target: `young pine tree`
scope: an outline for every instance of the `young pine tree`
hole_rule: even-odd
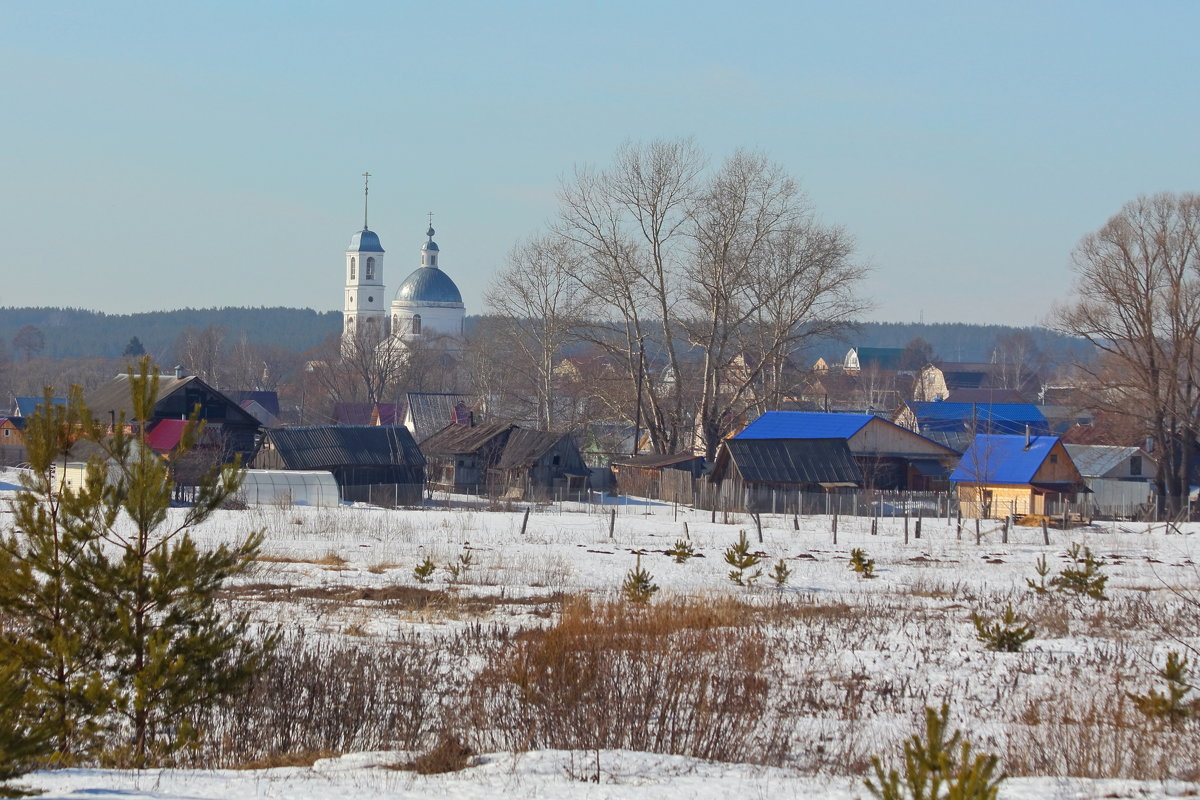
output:
[[[762,575],[761,567],[751,572],[747,571],[757,567],[761,560],[762,556],[750,550],[750,545],[745,530],[741,530],[738,541],[726,549],[724,553],[724,561],[733,568],[728,574],[730,580],[737,585],[751,587]]]
[[[79,523],[103,540],[104,547],[90,547],[73,580],[81,580],[112,620],[104,642],[111,676],[117,688],[113,708],[129,737],[110,754],[113,761],[138,768],[166,761],[171,754],[195,742],[199,734],[192,722],[199,712],[232,699],[261,666],[276,643],[274,633],[252,640],[247,612],[222,616],[215,596],[226,580],[246,569],[257,554],[263,535],[256,532],[237,544],[202,551],[188,531],[204,521],[240,486],[240,465],[215,465],[199,477],[195,502],[174,514],[169,513],[174,485],[166,462],[145,443],[145,421],[150,420],[157,397],[158,372],[143,358],[138,373],[129,375],[133,419],[127,422],[122,414],[110,435],[98,435],[95,423],[87,427],[89,437],[105,455],[105,471],[95,462],[89,470],[85,490],[89,503],[79,511]],[[192,421],[171,458],[176,461],[196,446],[203,426]]]
[[[112,618],[80,571],[97,544],[98,533],[87,519],[86,509],[100,502],[101,483],[74,489],[67,487],[58,471],[65,468],[69,452],[79,438],[95,435],[78,390],[73,390],[66,405],[52,405],[49,390],[35,414],[28,416],[24,437],[30,471],[22,477],[22,489],[11,506],[15,531],[0,542],[0,613],[12,623],[0,642],[0,662],[13,667],[27,691],[25,707],[40,718],[54,763],[69,765],[92,755],[101,747],[105,716],[115,699],[115,681],[104,669]]]

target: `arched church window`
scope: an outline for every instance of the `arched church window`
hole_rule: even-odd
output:
[[[349,276],[352,281],[356,278],[356,259],[352,256],[350,263],[350,272]]]
[[[373,257],[369,257],[366,262],[365,275],[365,280],[373,280],[375,276],[375,260]]]
[[[412,319],[412,334],[417,335],[421,333],[421,315],[414,315]]]

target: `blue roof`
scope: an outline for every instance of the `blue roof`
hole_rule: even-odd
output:
[[[1004,435],[978,434],[949,478],[952,483],[1029,484],[1059,440],[1058,436],[1034,436],[1027,449],[1024,435]]]
[[[1033,433],[1049,435],[1050,431],[1049,425],[1040,409],[1032,404],[996,403],[959,403],[934,401],[908,403],[916,418],[921,432],[960,430],[974,425],[988,433],[1005,434],[1024,434],[1026,425],[1030,426]]]
[[[396,300],[403,300],[417,302],[462,303],[461,293],[451,278],[441,270],[435,267],[420,267],[407,277],[400,286],[396,294]]]
[[[384,252],[377,234],[365,228],[353,235],[347,251],[370,252]]]
[[[740,439],[850,439],[875,417],[868,414],[853,414],[810,412],[768,411],[752,422],[742,431],[733,438]]]

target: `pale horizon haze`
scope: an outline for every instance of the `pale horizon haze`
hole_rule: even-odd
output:
[[[371,172],[370,226],[383,242],[388,298],[418,262],[430,210],[444,268],[462,290],[469,314],[483,313],[482,294],[515,242],[541,229],[555,213],[557,183],[578,165],[607,165],[622,142],[689,136],[717,162],[740,147],[761,151],[798,178],[821,221],[846,228],[872,272],[861,293],[876,304],[870,320],[1038,325],[1071,291],[1070,255],[1077,242],[1142,193],[1200,190],[1200,76],[1194,52],[1200,5],[1190,2],[639,3],[115,2],[0,3],[0,96],[5,116],[0,163],[0,306],[62,306],[117,313],[218,306],[285,306],[341,310],[344,249],[362,223],[362,172]]]

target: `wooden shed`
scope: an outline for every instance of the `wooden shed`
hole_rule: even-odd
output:
[[[618,488],[623,494],[675,502],[692,502],[692,482],[703,475],[705,464],[705,457],[689,453],[671,454],[647,454],[614,460],[611,465]]]
[[[487,423],[476,425],[465,423],[453,423],[442,428],[421,443],[421,449],[428,463],[428,481],[434,486],[449,491],[477,493],[486,489],[490,469],[497,465],[510,435],[517,425],[509,423]]]
[[[801,493],[835,491],[842,488],[856,488],[862,485],[861,471],[844,439],[741,439],[735,438],[722,441],[709,481],[719,486],[719,502],[722,506],[750,511],[768,510],[775,507],[778,493],[794,495]]]

